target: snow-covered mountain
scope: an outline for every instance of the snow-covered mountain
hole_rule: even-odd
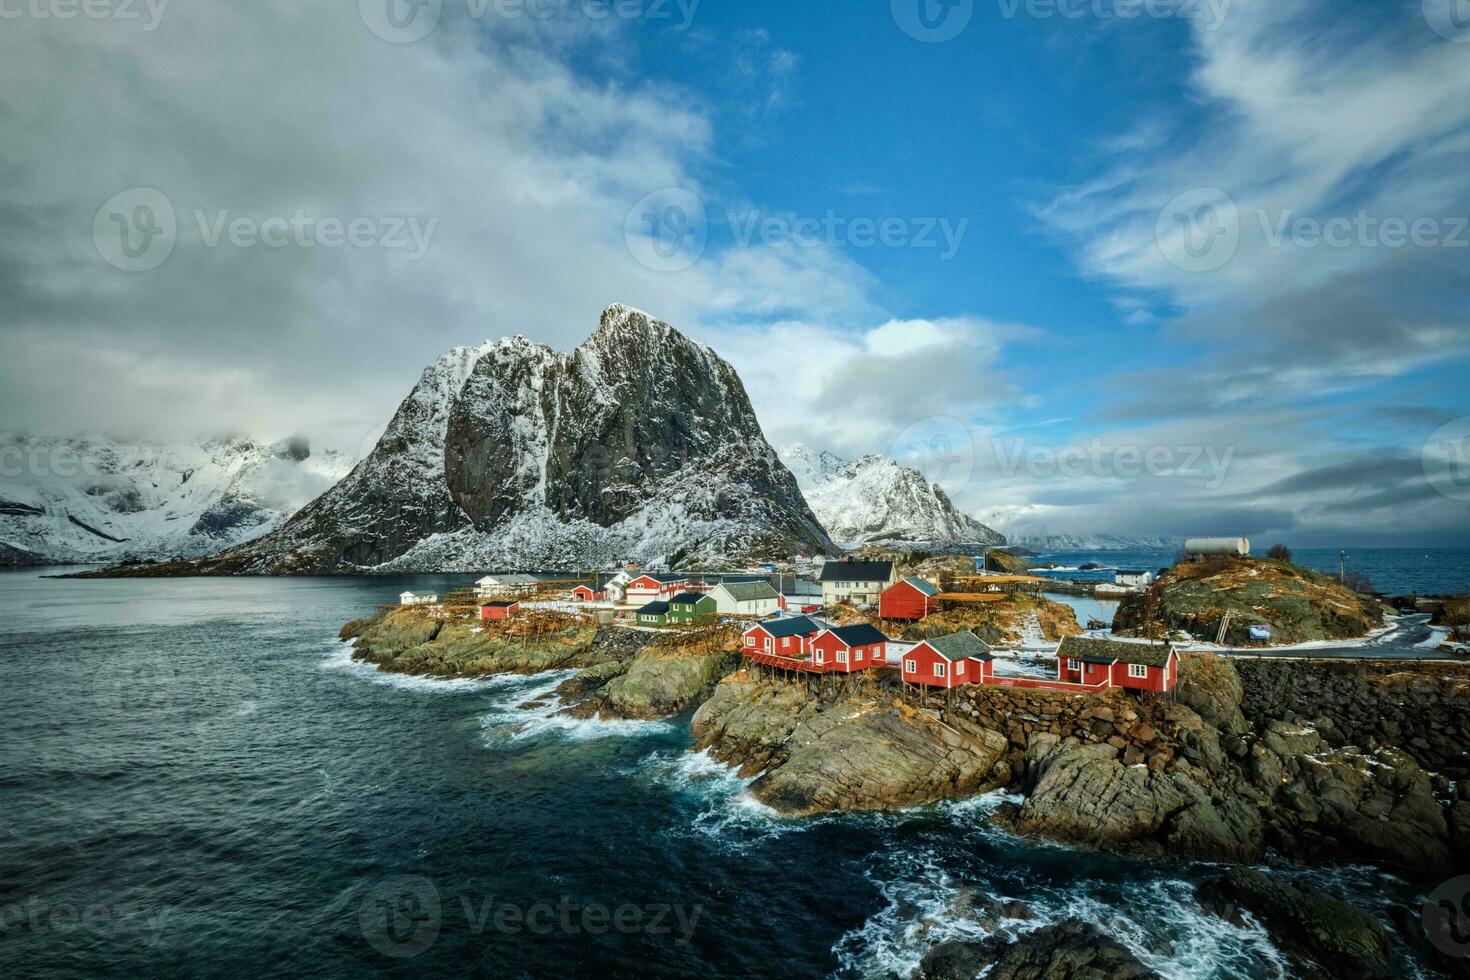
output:
[[[303,439],[267,444],[237,437],[179,446],[122,443],[104,437],[35,438],[15,433],[0,435],[0,565],[111,562],[132,558],[163,559],[200,556],[244,542],[272,530],[350,471],[352,460],[335,452],[313,453]]]
[[[452,351],[428,367],[370,455],[339,483],[270,535],[189,566],[188,571],[208,573],[338,573],[425,570],[462,571],[504,566],[565,568],[631,558],[648,563],[717,565],[751,558],[834,552],[833,544],[803,499],[795,480],[766,442],[738,374],[712,351],[640,311],[612,305],[591,337],[570,355],[518,337]]]
[[[806,500],[836,542],[847,548],[877,545],[963,553],[1006,543],[1004,536],[957,509],[940,487],[930,484],[919,471],[905,468],[885,456],[869,455],[851,463],[825,451],[820,453],[798,443],[783,450],[780,456],[796,477]]]
[[[1040,553],[1100,551],[1144,551],[1177,549],[1182,539],[1101,534],[1045,534],[1013,533],[1009,535],[1010,544]]]

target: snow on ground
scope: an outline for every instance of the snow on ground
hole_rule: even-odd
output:
[[[1415,645],[1416,648],[1431,649],[1435,649],[1447,642],[1449,638],[1449,629],[1445,627],[1430,626],[1431,634],[1429,638]]]

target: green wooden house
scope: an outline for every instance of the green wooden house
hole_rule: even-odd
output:
[[[637,623],[641,626],[667,626],[670,621],[670,603],[665,601],[653,601],[638,609],[636,616]]]
[[[713,620],[717,615],[717,604],[712,595],[694,592],[683,592],[670,599],[668,621],[677,623]]]

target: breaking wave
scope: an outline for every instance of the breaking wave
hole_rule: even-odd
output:
[[[328,646],[328,651],[320,665],[322,670],[341,671],[378,685],[416,692],[451,693],[471,691],[482,692],[506,686],[520,679],[510,675],[502,675],[480,679],[452,679],[416,676],[380,671],[375,664],[352,659],[354,648],[351,642],[333,639]]]
[[[551,734],[573,741],[589,741],[611,738],[641,737],[673,733],[677,729],[670,722],[570,717],[562,713],[567,707],[554,692],[561,684],[576,674],[577,670],[563,670],[519,678],[523,683],[515,692],[515,696],[503,699],[482,717],[481,727],[487,742],[518,741]]]

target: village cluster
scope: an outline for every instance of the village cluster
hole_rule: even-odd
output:
[[[967,591],[946,592],[922,577],[899,577],[893,561],[843,559],[824,563],[818,584],[760,569],[761,574],[708,576],[626,569],[588,581],[524,574],[486,576],[475,583],[476,602],[482,622],[513,619],[526,607],[581,608],[605,625],[617,622],[647,630],[721,621],[746,623],[741,653],[752,666],[800,675],[851,675],[865,671],[897,667],[905,684],[948,690],[970,684],[1090,693],[1114,687],[1160,692],[1171,690],[1178,680],[1179,654],[1169,645],[1069,636],[1057,646],[1055,679],[997,673],[995,650],[969,629],[916,641],[896,640],[872,624],[834,625],[820,614],[838,604],[877,609],[881,622],[918,623],[948,604],[1001,602],[1009,591],[1035,589],[1045,580],[1023,575],[993,575],[968,580]],[[404,592],[399,603],[441,609],[440,596]],[[554,602],[539,598],[550,592],[558,596]]]

